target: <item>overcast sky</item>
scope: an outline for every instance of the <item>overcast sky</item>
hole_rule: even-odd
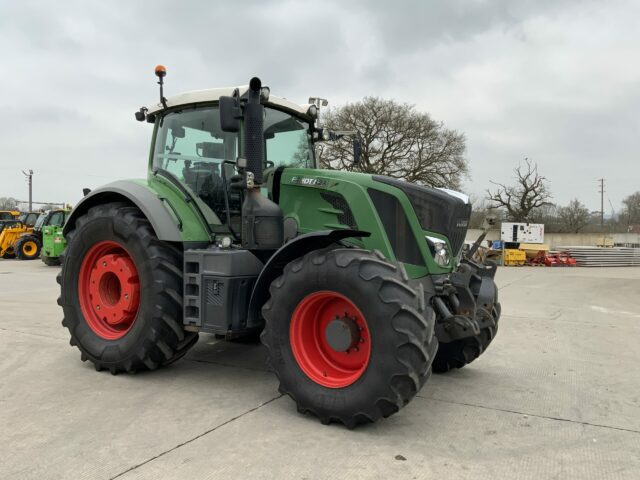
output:
[[[464,190],[480,197],[491,181],[509,182],[514,167],[526,156],[538,163],[541,173],[548,177],[555,202],[564,204],[576,196],[592,210],[600,209],[597,178],[605,177],[607,196],[617,211],[623,197],[640,189],[640,1],[434,1],[258,1],[38,2],[1,0],[0,11],[0,195],[27,199],[27,188],[21,169],[34,169],[34,201],[77,202],[83,187],[94,188],[115,179],[145,177],[151,126],[134,121],[133,112],[158,97],[152,68],[159,62],[168,66],[167,94],[210,87],[244,84],[255,74],[277,95],[305,104],[309,95],[327,97],[334,106],[372,94],[413,104],[447,126],[466,133],[471,173]]]

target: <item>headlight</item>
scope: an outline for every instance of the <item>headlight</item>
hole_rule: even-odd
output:
[[[451,258],[451,254],[448,245],[441,239],[435,237],[425,236],[426,239],[429,245],[431,253],[433,254],[434,260],[438,265],[445,267],[449,265]]]

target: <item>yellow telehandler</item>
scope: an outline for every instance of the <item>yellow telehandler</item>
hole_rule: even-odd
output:
[[[0,258],[14,258],[15,256],[14,245],[19,237],[26,233],[31,233],[38,217],[41,214],[38,212],[27,212],[20,214],[17,220],[9,220],[4,224],[2,229],[0,232]]]

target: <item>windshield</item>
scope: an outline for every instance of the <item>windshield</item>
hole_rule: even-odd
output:
[[[9,212],[0,212],[0,221],[5,220],[11,220],[14,218],[12,214]]]
[[[237,157],[240,155],[237,134],[224,132],[220,129],[218,107],[201,107],[173,112],[163,117],[156,139],[153,163],[155,167],[165,169],[182,180],[188,180],[189,174],[184,171],[195,168],[204,169],[210,174],[231,174]],[[308,124],[284,112],[265,107],[264,129],[266,148],[266,168],[276,166],[314,167],[314,158]],[[220,170],[223,163],[228,163],[224,170]]]
[[[39,214],[34,212],[26,213],[27,212],[20,214],[19,219],[22,223],[30,227],[34,226],[35,223],[39,215]]]
[[[45,220],[47,217],[47,213],[42,213],[38,218],[35,224],[35,228],[37,229],[41,229]]]

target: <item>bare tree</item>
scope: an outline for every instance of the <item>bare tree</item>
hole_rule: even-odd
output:
[[[558,216],[564,230],[573,233],[578,233],[590,223],[591,215],[587,207],[576,198],[570,201],[570,202],[567,206],[558,208]]]
[[[361,101],[323,112],[323,118],[326,126],[334,130],[356,130],[362,139],[361,162],[354,166],[352,144],[345,140],[321,144],[317,151],[320,162],[323,168],[362,172],[389,176],[420,184],[437,187],[459,188],[462,179],[469,172],[465,157],[465,137],[461,133],[445,128],[443,124],[432,120],[428,114],[416,111],[414,106],[376,97],[366,97]]]
[[[623,201],[624,205],[621,217],[622,217],[623,221],[626,221],[627,226],[640,225],[640,191],[638,191],[626,197]]]
[[[519,222],[530,222],[537,209],[550,204],[551,195],[548,186],[548,180],[543,176],[538,173],[537,165],[531,163],[528,158],[525,158],[525,165],[520,164],[514,171],[516,180],[516,185],[510,186],[495,182],[490,182],[499,187],[493,192],[487,189],[487,199],[497,208],[501,207],[505,209],[509,220]]]
[[[16,209],[18,205],[18,201],[15,198],[11,197],[0,197],[0,210],[12,210]]]

